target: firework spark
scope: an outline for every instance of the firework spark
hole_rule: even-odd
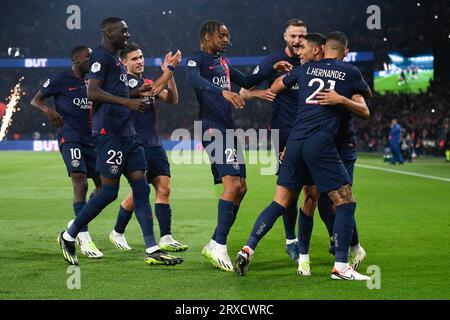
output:
[[[11,93],[9,97],[8,98],[8,102],[5,109],[5,112],[2,119],[0,131],[0,141],[1,141],[5,138],[7,131],[7,129],[11,126],[12,122],[12,117],[14,113],[15,111],[16,113],[16,106],[19,102],[21,98],[22,92],[21,86],[21,82],[24,78],[25,77],[21,77],[18,82],[11,91]]]

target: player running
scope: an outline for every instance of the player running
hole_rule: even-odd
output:
[[[143,113],[134,112],[133,122],[138,135],[141,139],[144,147],[147,166],[146,176],[148,182],[152,184],[156,192],[155,209],[155,214],[158,220],[160,231],[160,239],[159,246],[162,250],[169,251],[183,251],[188,249],[188,246],[180,243],[172,238],[171,227],[171,208],[169,203],[170,187],[170,165],[165,150],[162,145],[158,135],[156,120],[155,97],[145,97],[151,106]],[[129,87],[132,89],[141,87],[145,83],[153,84],[153,80],[143,77],[144,67],[144,57],[141,48],[136,44],[128,44],[121,52],[121,59],[127,69]],[[125,239],[125,229],[132,216],[134,208],[133,197],[132,191],[121,203],[116,224],[110,235],[110,240],[115,244],[117,248],[124,250],[132,250]],[[167,82],[167,86],[158,94],[157,99],[166,103],[176,105],[178,102],[178,93],[176,84],[174,78],[170,77]],[[160,65],[163,72],[168,68],[172,68],[168,61],[173,55],[169,52],[165,57],[164,62]]]
[[[141,227],[146,248],[145,262],[150,265],[156,264],[173,265],[181,263],[182,258],[172,256],[162,251],[156,243],[153,231],[152,211],[149,202],[150,188],[144,174],[146,167],[144,149],[133,125],[132,118],[135,111],[143,112],[150,106],[139,96],[153,96],[162,90],[161,83],[172,76],[172,71],[168,68],[163,72],[163,76],[151,88],[148,84],[130,91],[128,82],[126,69],[117,55],[118,50],[124,49],[130,36],[126,22],[122,18],[114,17],[108,17],[101,23],[102,39],[101,45],[94,49],[89,62],[90,68],[87,93],[89,99],[94,100],[94,110],[92,126],[93,139],[97,155],[97,166],[102,182],[102,188],[95,196],[91,198],[68,229],[60,234],[58,241],[64,257],[70,264],[79,265],[75,252],[74,241],[82,226],[86,224],[93,219],[109,204],[117,198],[119,189],[120,177],[123,173],[130,183],[133,193],[134,206],[137,218]],[[178,64],[181,54],[178,52],[167,61],[173,68]],[[139,98],[130,100],[130,94]]]
[[[222,22],[213,20],[204,23],[200,33],[201,51],[196,52],[187,62],[187,81],[195,88],[195,92],[200,105],[200,115],[202,122],[202,142],[211,160],[211,168],[215,184],[223,183],[223,192],[218,203],[218,220],[217,225],[210,241],[202,250],[202,254],[209,259],[214,266],[225,271],[234,271],[233,265],[228,255],[226,241],[230,230],[235,220],[241,203],[247,190],[246,179],[246,170],[242,151],[234,134],[234,124],[231,114],[232,107],[243,109],[244,101],[240,95],[231,91],[232,82],[242,87],[249,88],[255,85],[260,78],[259,74],[246,76],[234,68],[230,67],[228,62],[222,55],[230,44],[230,35],[228,29]]]
[[[276,220],[286,209],[294,199],[295,194],[300,191],[303,185],[317,185],[318,192],[328,194],[336,209],[336,215],[333,232],[335,243],[335,263],[331,274],[331,279],[358,280],[369,280],[370,278],[355,271],[348,263],[348,253],[354,222],[354,213],[357,206],[352,194],[350,178],[336,148],[335,138],[340,129],[344,107],[350,110],[347,105],[339,105],[331,107],[319,105],[316,95],[324,89],[331,89],[348,98],[367,89],[367,85],[358,69],[354,66],[335,59],[336,51],[344,53],[348,42],[346,36],[340,32],[332,32],[327,37],[325,48],[325,59],[318,61],[314,61],[297,68],[283,78],[277,79],[271,87],[274,93],[297,84],[303,89],[299,91],[298,113],[295,125],[289,137],[283,161],[280,169],[274,201],[261,213],[256,222],[246,245],[238,254],[235,264],[236,271],[240,275],[244,275],[247,271],[249,263],[260,240],[270,229]]]
[[[281,75],[285,74],[287,71],[278,71],[273,68],[276,64],[281,68],[287,65],[289,70],[302,64],[298,56],[298,51],[300,47],[302,38],[307,32],[306,24],[298,18],[291,18],[286,24],[284,35],[286,46],[283,51],[277,52],[268,56],[255,68],[254,73],[262,75],[264,80],[269,81],[269,86]],[[286,145],[287,139],[294,124],[297,112],[298,86],[294,86],[289,90],[281,91],[273,100],[272,106],[273,110],[270,125],[270,131],[278,130],[279,135],[277,140],[272,134],[272,143],[279,162],[280,164],[280,156]],[[293,261],[298,261],[299,256],[298,241],[295,233],[298,210],[297,205],[298,195],[283,215],[283,220],[286,238],[286,251]],[[258,98],[258,94],[262,90],[254,89],[240,89],[240,95],[245,99],[251,99]],[[275,95],[269,91],[270,94]]]
[[[31,101],[31,105],[44,111],[52,123],[58,129],[57,138],[61,154],[72,182],[74,196],[73,203],[73,209],[76,217],[78,215],[86,203],[86,196],[88,189],[88,178],[92,179],[96,187],[93,194],[97,193],[101,185],[101,180],[95,168],[96,155],[92,142],[90,122],[91,103],[87,97],[85,77],[89,70],[89,60],[91,53],[91,49],[85,46],[78,46],[71,51],[72,70],[58,73],[47,80]],[[88,231],[88,225],[84,224],[76,238],[82,253],[90,258],[99,258],[104,255],[96,246],[92,240]],[[45,104],[44,100],[52,95],[55,100],[55,108],[50,107]]]

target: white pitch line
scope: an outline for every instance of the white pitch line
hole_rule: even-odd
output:
[[[446,178],[433,176],[429,175],[421,174],[410,172],[393,169],[391,169],[380,167],[362,164],[356,164],[357,167],[361,167],[363,168],[377,170],[381,171],[390,172],[407,175],[424,178],[441,181],[448,182],[450,182],[450,178]]]

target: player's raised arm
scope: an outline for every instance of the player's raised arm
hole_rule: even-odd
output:
[[[276,94],[288,88],[284,83],[283,80],[286,76],[287,75],[283,75],[279,77],[278,77],[272,84],[270,88],[271,92],[275,93]]]
[[[230,76],[231,82],[236,84],[246,89],[249,89],[263,82],[266,78],[264,74],[260,72],[246,75],[237,69],[232,67],[229,67],[230,72]]]
[[[173,76],[168,79],[167,85],[158,95],[158,99],[166,103],[174,105],[178,104],[178,92],[176,83],[174,78]],[[162,69],[164,73],[170,64],[168,58],[170,53],[167,53],[164,61],[161,65],[161,69]]]
[[[102,81],[98,79],[89,79],[88,82],[87,93],[88,99],[101,102],[123,105],[131,109],[136,111],[143,112],[149,107],[144,100],[143,102],[141,99],[130,99],[113,95],[101,89]]]
[[[273,69],[278,72],[289,72],[293,70],[293,65],[286,61],[278,61],[273,65]]]
[[[178,49],[174,55],[170,51],[165,57],[164,64],[167,66],[163,69],[163,73],[152,85],[154,90],[148,95],[153,95],[153,94],[158,96],[161,91],[166,87],[169,81],[173,76],[173,72],[175,68],[181,60],[181,53]],[[140,92],[141,94],[145,96],[147,92],[145,90]]]
[[[64,124],[63,118],[54,108],[47,106],[44,102],[45,97],[44,97],[43,93],[39,90],[30,102],[32,106],[37,108],[41,110],[46,113],[53,126],[57,128],[61,128]]]

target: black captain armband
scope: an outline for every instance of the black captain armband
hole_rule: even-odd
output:
[[[175,70],[175,67],[171,65],[169,65],[168,64],[167,69],[172,72]]]

